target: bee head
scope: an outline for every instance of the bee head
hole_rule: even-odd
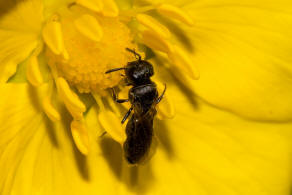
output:
[[[152,64],[145,60],[139,60],[141,59],[134,61],[128,63],[125,70],[125,73],[127,77],[127,80],[130,84],[135,85],[140,85],[149,83],[151,75],[152,77],[154,73],[154,72]]]

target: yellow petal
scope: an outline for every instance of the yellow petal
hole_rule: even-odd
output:
[[[98,119],[101,125],[108,134],[116,141],[120,143],[122,143],[125,141],[126,137],[125,130],[121,123],[121,120],[123,119],[118,118],[114,113],[108,110],[103,110],[99,113],[98,118]]]
[[[90,39],[95,41],[99,41],[102,38],[103,34],[102,28],[98,22],[93,16],[86,14],[75,20],[75,23],[74,23],[77,29],[84,35]]]
[[[17,65],[26,59],[32,51],[37,46],[38,38],[40,32],[42,20],[42,2],[35,0],[29,1],[22,1],[17,4],[17,7],[13,2],[9,11],[1,13],[0,24],[0,62],[1,66],[0,81],[2,83],[7,81],[16,71]]]
[[[43,29],[42,34],[44,40],[47,45],[55,54],[59,55],[63,52],[64,48],[64,43],[62,31],[61,24],[60,22],[53,20],[51,21],[50,21],[46,24],[45,25]]]
[[[157,194],[167,194],[171,193],[180,194],[251,194],[260,195],[289,194],[291,179],[290,175],[291,163],[290,155],[291,149],[290,142],[290,138],[283,133],[292,129],[292,123],[285,123],[281,124],[273,123],[265,123],[249,121],[215,108],[203,102],[198,99],[196,106],[185,96],[170,87],[168,89],[168,95],[176,98],[176,117],[165,122],[157,122],[154,126],[154,130],[159,140],[159,147],[151,162],[151,168],[154,180],[150,193]],[[147,183],[141,179],[142,185]]]
[[[199,79],[200,75],[199,71],[196,66],[196,65],[188,53],[178,46],[174,46],[173,49],[172,53],[169,53],[169,58],[171,62],[171,64],[177,68],[178,70],[187,75],[191,78],[194,79]]]
[[[91,147],[90,150],[96,152],[92,154],[90,152],[86,158],[78,152],[73,142],[70,132],[70,122],[71,118],[68,112],[62,109],[62,114],[63,122],[51,123],[44,115],[38,102],[42,100],[36,96],[34,88],[27,84],[8,84],[4,85],[0,85],[1,94],[7,94],[0,97],[0,120],[1,124],[0,129],[0,163],[1,175],[0,179],[1,195],[20,194],[54,194],[58,195],[70,193],[71,194],[96,194],[100,193],[109,194],[117,194],[118,180],[109,165],[108,161],[100,151],[99,146],[96,139],[89,139]],[[47,95],[47,89],[42,86],[39,88],[41,95]],[[115,155],[116,150],[109,151],[118,147],[112,148],[108,151]],[[95,132],[94,128],[89,133]],[[105,146],[102,152],[106,152]]]
[[[103,1],[103,5],[102,14],[105,16],[110,17],[114,17],[118,16],[119,12],[119,10],[114,0],[106,0],[108,1]]]
[[[163,4],[158,7],[157,6],[157,11],[161,14],[167,17],[172,19],[173,18],[178,20],[188,25],[192,26],[194,24],[191,18],[182,10],[175,6],[168,4]]]
[[[39,127],[42,119],[42,115],[37,113],[40,108],[38,104],[38,97],[33,97],[36,99],[30,99],[29,96],[37,92],[35,91],[29,91],[29,85],[25,84],[1,84],[0,89],[1,93],[6,95],[1,96],[1,109],[0,120],[1,124],[0,130],[0,134],[2,138],[0,142],[0,166],[2,170],[2,175],[0,178],[1,194],[9,194],[16,174],[15,170],[19,168],[20,161],[24,156],[25,150],[18,148],[18,146],[28,146],[30,138],[34,136],[39,138],[40,132],[36,132],[33,130]],[[26,181],[22,185],[30,184],[30,181]],[[35,152],[29,150],[29,152],[36,153],[36,149]],[[40,139],[35,141],[40,143]],[[29,172],[28,175],[32,175]],[[30,166],[26,168],[30,168]]]
[[[99,192],[110,194],[129,193],[129,187],[134,185],[139,187],[133,189],[132,193],[167,194],[175,193],[194,194],[251,194],[262,195],[289,194],[291,180],[290,176],[291,162],[290,155],[291,149],[289,137],[281,135],[281,131],[290,131],[292,123],[261,123],[248,121],[212,107],[200,101],[198,103],[200,109],[194,108],[192,103],[176,89],[172,82],[168,89],[169,94],[176,97],[176,103],[178,104],[177,117],[165,123],[155,123],[154,129],[160,141],[157,152],[149,163],[143,166],[135,167],[130,167],[123,163],[121,146],[107,139],[102,139],[101,148],[93,150],[97,153],[87,155],[86,159],[73,149],[72,141],[68,135],[68,123],[45,126],[42,115],[35,108],[27,87],[21,88],[14,85],[9,88],[0,86],[0,92],[10,95],[1,97],[0,106],[4,118],[14,116],[9,120],[1,120],[0,133],[4,139],[0,139],[0,166],[2,170],[0,180],[2,195],[11,194],[11,190],[17,194],[29,194],[33,192],[56,194],[77,193],[95,194]],[[97,146],[97,139],[90,140],[93,146]],[[68,113],[63,113],[64,117],[68,119]],[[89,134],[95,132],[95,129],[90,129]],[[16,89],[18,94],[13,93]],[[101,187],[96,189],[96,185]],[[12,107],[16,109],[8,109]],[[69,176],[70,180],[66,180]],[[143,186],[147,186],[146,190]]]
[[[163,25],[157,21],[157,20],[150,16],[145,14],[138,14],[136,17],[139,22],[145,26],[154,33],[155,33],[165,38],[169,38],[170,37],[170,33],[168,29]]]
[[[41,25],[43,21],[43,2],[38,0],[32,0],[28,1],[23,1],[12,3],[6,3],[8,4],[6,5],[2,5],[3,8],[7,8],[8,12],[3,12],[3,15],[1,15],[0,23],[1,29],[5,30],[11,30],[11,32],[24,32],[29,34],[31,33],[35,35],[39,34],[40,33]],[[6,6],[10,4],[10,9]],[[23,24],[21,25],[18,24]]]
[[[246,0],[244,4],[237,2],[225,0],[220,3],[213,1],[205,2],[203,8],[199,2],[194,2],[190,5],[186,6],[185,9],[196,21],[194,28],[187,30],[191,42],[194,48],[192,62],[199,68],[201,75],[200,80],[196,81],[191,84],[197,94],[208,102],[212,104],[245,117],[256,120],[283,121],[292,120],[292,109],[291,100],[292,94],[291,65],[292,61],[291,54],[291,49],[292,41],[291,37],[292,15],[290,11],[292,7],[291,3],[285,0],[276,1],[278,3]]]
[[[76,2],[81,5],[85,7],[94,11],[99,12],[102,10],[103,6],[103,2],[100,0],[77,0]]]
[[[89,151],[89,139],[87,130],[83,122],[81,121],[75,121],[75,120],[71,122],[71,130],[72,136],[77,147],[82,154],[87,155]]]
[[[3,63],[2,66],[3,69],[0,74],[0,83],[4,83],[15,73],[17,68],[17,64],[13,62],[6,62],[8,63]]]

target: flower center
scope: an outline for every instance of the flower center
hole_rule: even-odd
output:
[[[46,55],[48,58],[48,63],[55,66],[59,76],[63,77],[68,81],[70,85],[75,86],[79,92],[83,93],[96,92],[104,95],[104,89],[117,85],[121,78],[120,73],[106,74],[104,73],[110,69],[124,66],[130,61],[134,61],[134,56],[125,50],[125,48],[137,48],[132,42],[133,36],[128,28],[124,23],[120,22],[118,17],[105,17],[86,11],[74,10],[70,8],[59,17],[62,28],[63,40],[65,51],[65,55],[58,55],[50,49],[47,50]]]

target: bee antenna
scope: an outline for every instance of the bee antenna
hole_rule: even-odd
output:
[[[127,69],[124,67],[120,68],[117,68],[111,69],[105,72],[105,74],[106,74],[117,71]]]
[[[127,51],[133,53],[137,59],[140,61],[141,61],[141,55],[137,53],[134,49],[126,48]],[[137,58],[137,57],[138,57],[139,58]]]

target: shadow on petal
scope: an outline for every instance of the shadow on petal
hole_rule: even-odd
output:
[[[166,125],[165,122],[165,121],[156,120],[155,123],[156,124],[154,128],[155,128],[155,133],[159,141],[159,147],[162,147],[163,149],[166,153],[170,161],[171,160],[174,158],[174,150],[173,145],[169,136],[169,130]],[[177,130],[179,130],[178,128]]]
[[[160,16],[155,14],[156,15],[155,18],[157,18],[161,20],[162,22],[174,35],[183,45],[190,53],[192,53],[196,50],[195,49],[193,42],[194,43],[190,38],[189,36],[184,29],[181,28],[180,25],[179,25],[168,18]]]
[[[113,173],[118,180],[126,185],[127,189],[134,192],[139,194],[147,192],[151,188],[151,184],[154,180],[153,176],[150,162],[145,163],[138,166],[134,166],[128,165],[123,156],[123,151],[121,145],[109,137],[104,137],[100,142],[101,149],[104,157]]]
[[[171,69],[170,67],[159,66],[159,65],[164,64],[164,60],[162,56],[158,56],[152,60],[155,62],[153,63],[157,65],[156,68],[156,72],[159,72],[159,80],[168,85],[166,86],[175,86],[179,88],[179,89],[184,95],[191,104],[194,111],[198,111],[199,110],[198,97],[194,90],[193,89],[192,84],[190,79],[178,70],[174,68],[175,69]],[[177,93],[176,89],[169,89],[165,92],[167,96],[170,92],[170,90],[174,92],[175,93]],[[174,104],[175,105],[176,105],[176,101],[175,96],[176,98],[175,94],[172,99]]]
[[[70,141],[75,159],[76,164],[78,168],[78,170],[82,178],[87,181],[90,181],[90,172],[87,159],[77,148],[73,140],[73,139],[70,128],[70,124],[72,120],[73,120],[71,115],[68,112],[64,106],[63,106],[60,112],[62,117],[62,121],[63,128],[67,136]]]
[[[70,143],[71,147],[73,151],[74,159],[76,163],[79,172],[82,178],[87,181],[90,181],[90,174],[87,157],[80,153],[75,144],[73,140],[70,128],[70,124],[72,120],[72,118],[64,106],[60,106],[60,113],[62,117],[61,120],[61,125],[63,126],[62,130],[64,131],[65,135]],[[58,142],[58,135],[59,135],[57,131],[56,124],[51,121],[44,115],[43,117],[45,121],[46,131],[47,134],[53,146],[60,150],[62,150],[61,143]],[[35,88],[29,85],[28,89],[28,93],[30,97],[30,102],[33,107],[36,111],[41,113],[43,112],[41,104],[41,99],[40,95],[41,93],[42,95],[41,90],[45,90],[45,88]]]
[[[12,9],[17,5],[17,1],[10,1],[4,0],[0,0],[0,18],[3,14],[4,15]]]
[[[126,169],[129,175],[129,178],[126,182],[128,189],[138,194],[142,194],[148,192],[150,189],[151,191],[151,185],[152,187],[154,181],[153,172],[151,167],[151,163],[146,163],[148,164],[142,165],[129,167]]]
[[[116,142],[112,139],[108,137],[104,137],[100,142],[101,149],[103,153],[104,157],[115,176],[119,179],[121,179],[122,167],[122,162],[123,158],[122,153],[122,149],[119,143]]]
[[[188,83],[182,82],[183,81],[177,78],[180,77],[180,73],[181,74],[178,70],[176,73],[172,72],[171,71],[172,78],[173,76],[174,81],[179,88],[180,90],[191,104],[194,111],[198,111],[200,108],[199,109],[198,99],[197,101],[198,97],[197,94],[186,84]],[[173,99],[174,101],[176,100],[174,99]]]
[[[44,116],[44,118],[46,129],[46,133],[47,133],[49,138],[52,143],[52,144],[55,148],[59,148],[60,147],[57,137],[56,133],[56,129],[55,125],[52,121],[47,118],[47,116]]]
[[[28,89],[28,93],[30,98],[29,99],[32,106],[33,104],[33,106],[37,112],[42,112],[42,108],[39,95],[39,92],[36,87],[35,89],[33,86],[29,85],[27,89]]]
[[[56,128],[55,124],[44,115],[43,118],[45,123],[46,129],[46,131],[51,142],[54,147],[59,148],[59,145],[56,133]],[[35,109],[38,112],[43,112],[41,104],[41,99],[39,95],[38,89],[29,85],[28,89],[28,93],[30,97],[29,99],[31,104]]]

